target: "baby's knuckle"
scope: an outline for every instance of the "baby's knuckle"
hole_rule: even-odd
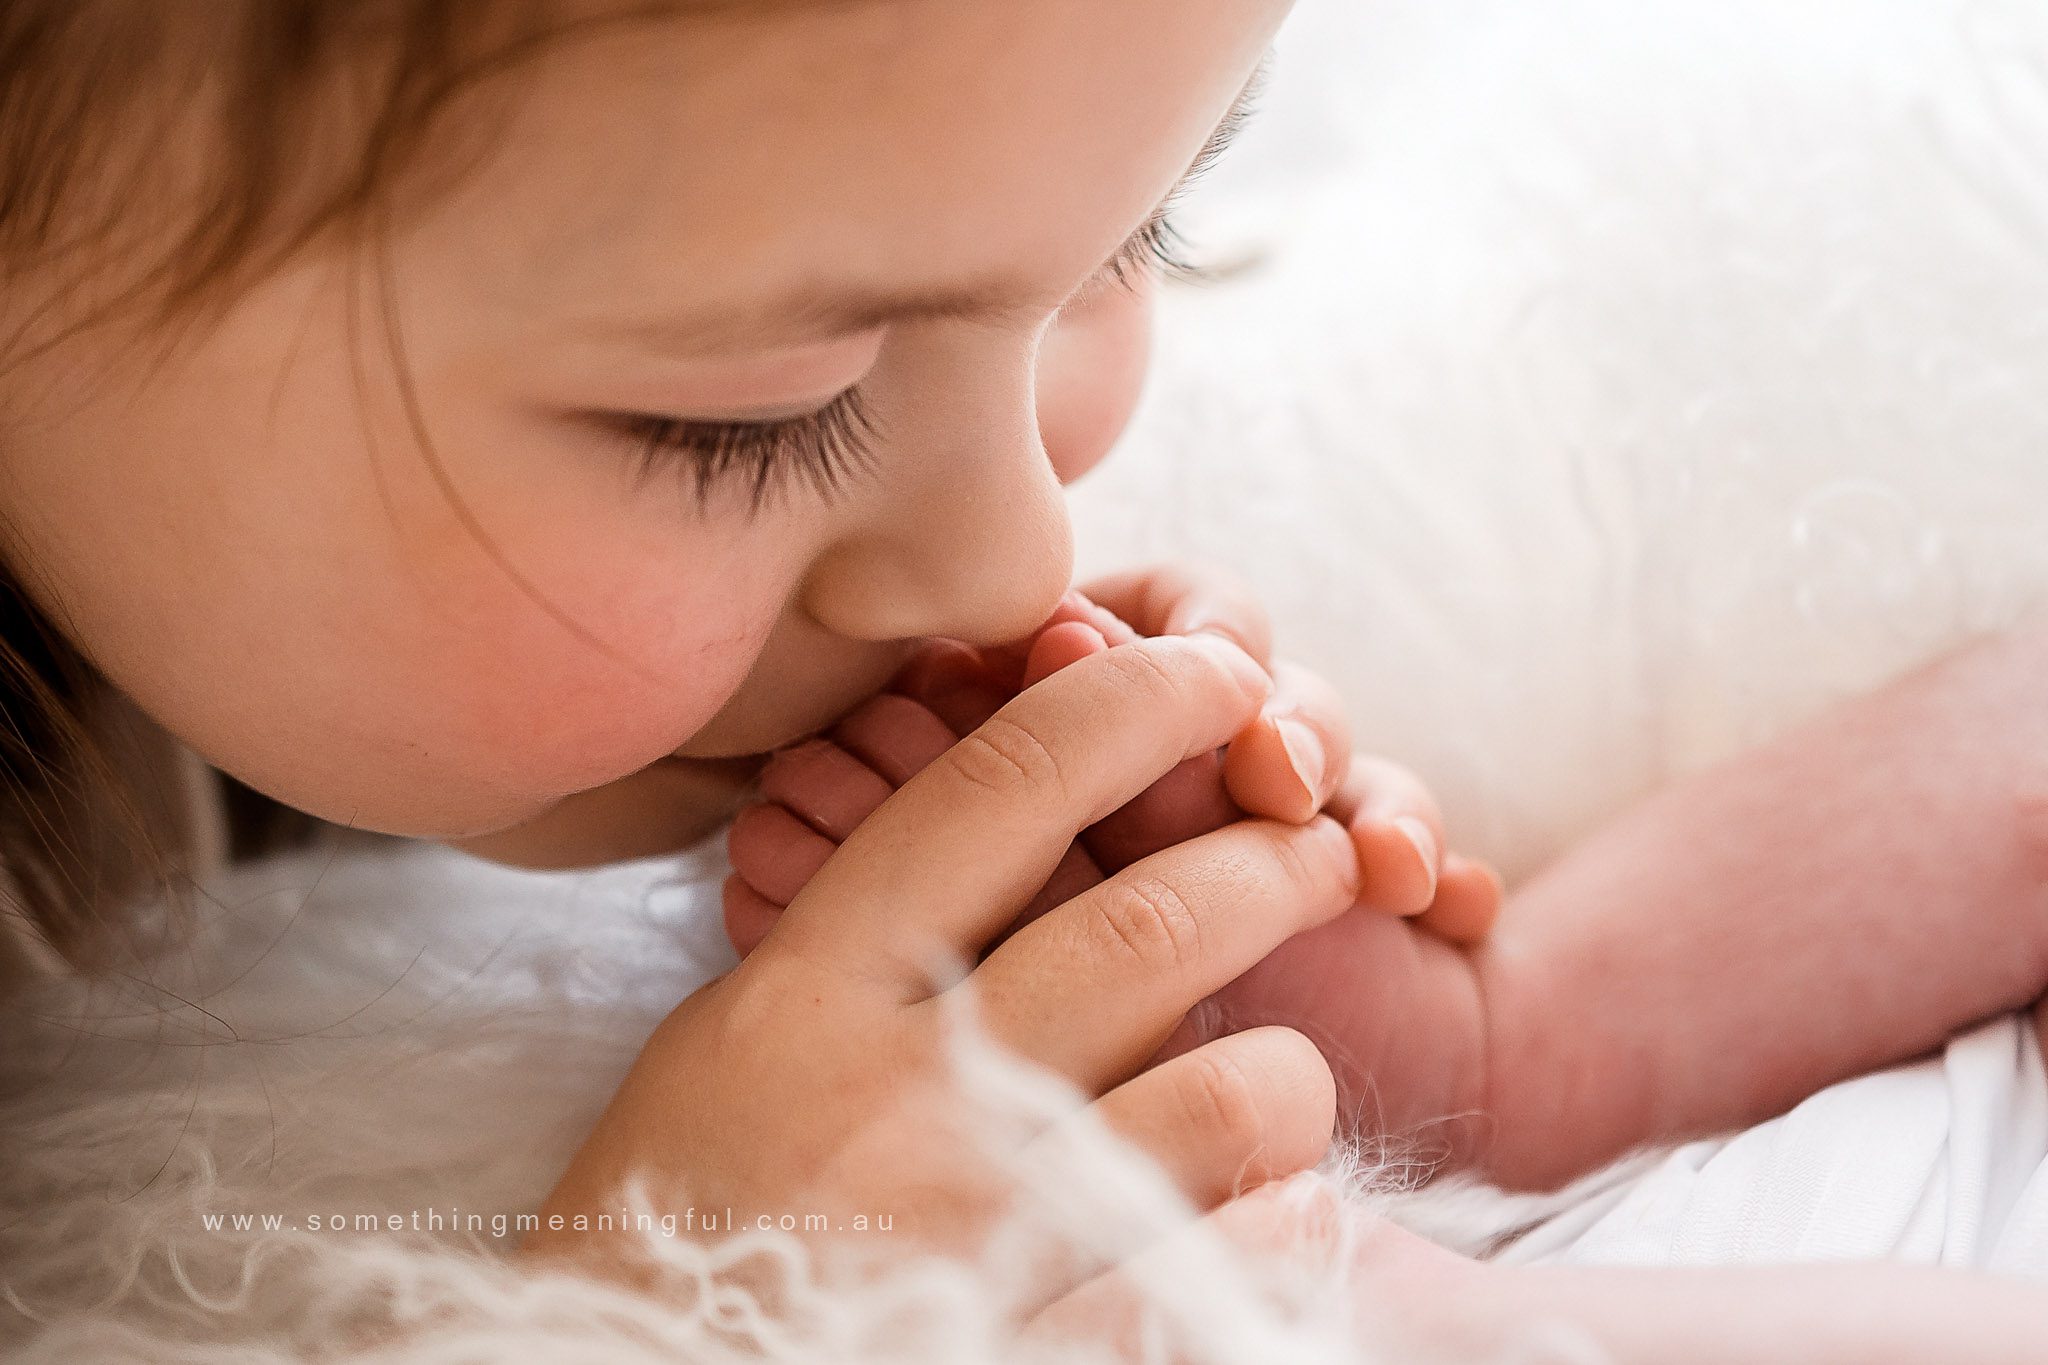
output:
[[[1113,947],[1147,970],[1173,972],[1199,960],[1202,952],[1201,918],[1180,890],[1157,876],[1111,880],[1100,887],[1097,921]]]
[[[1046,792],[1055,803],[1064,797],[1067,782],[1060,762],[1049,746],[1028,727],[998,715],[948,749],[945,760],[954,775],[969,785],[1008,800],[1033,792]]]

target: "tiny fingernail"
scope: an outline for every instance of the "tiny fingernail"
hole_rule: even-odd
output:
[[[1321,739],[1309,726],[1297,719],[1288,717],[1276,720],[1276,728],[1292,772],[1300,782],[1309,801],[1313,803],[1318,799],[1326,765]]]
[[[1415,849],[1425,876],[1428,890],[1424,905],[1434,900],[1438,880],[1439,852],[1437,839],[1427,824],[1415,816],[1404,816],[1396,819],[1393,824]]]

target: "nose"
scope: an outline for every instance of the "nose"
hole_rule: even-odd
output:
[[[825,628],[845,637],[877,641],[939,636],[985,646],[1019,640],[1045,622],[1072,580],[1072,529],[1058,476],[1045,452],[1035,415],[1031,371],[1026,363],[1004,393],[961,394],[938,411],[928,404],[915,430],[890,423],[877,486],[865,510],[815,560],[801,592],[804,608]]]

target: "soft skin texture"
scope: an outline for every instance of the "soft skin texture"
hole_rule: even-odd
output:
[[[1126,417],[1142,366],[1142,300],[1109,286],[1107,267],[1167,197],[1239,96],[1285,7],[1270,0],[1047,0],[995,6],[873,2],[707,9],[552,49],[529,72],[489,160],[448,196],[397,215],[365,270],[333,242],[290,262],[170,349],[118,322],[89,329],[6,373],[0,481],[12,563],[78,646],[174,733],[255,787],[318,814],[374,828],[445,837],[527,828],[547,861],[581,856],[569,825],[641,809],[731,789],[749,757],[827,723],[882,684],[921,636],[997,645],[1043,624],[1069,583],[1071,547],[1059,486],[1097,460]],[[629,1176],[737,1206],[889,1209],[918,1245],[971,1245],[1009,1190],[967,1135],[943,1049],[952,1004],[969,996],[1005,1044],[1066,1078],[1096,1118],[1154,1154],[1201,1208],[1319,1159],[1334,1122],[1329,1068],[1298,1033],[1254,1030],[1154,1068],[1144,1065],[1186,1009],[1287,938],[1353,902],[1358,860],[1344,829],[1301,802],[1286,821],[1237,819],[1065,899],[957,983],[943,973],[983,955],[1075,838],[1178,764],[1269,722],[1273,679],[1234,643],[1214,634],[1129,642],[1060,670],[925,770],[792,902],[772,943],[668,1017],[544,1206],[546,1213],[612,1208]],[[856,385],[872,423],[869,457],[828,497],[796,478],[752,508],[745,471],[695,499],[687,456],[643,479],[620,416],[752,424],[813,414]],[[66,324],[64,282],[44,277],[8,297],[9,323]],[[533,1253],[600,1254],[574,1237],[537,1239]],[[580,794],[562,828],[540,823]]]
[[[1302,1177],[1236,1201],[1204,1220],[1204,1229],[1247,1251],[1261,1268],[1280,1261],[1330,1284],[1322,1305],[1388,1358],[1416,1365],[1464,1365],[1472,1361],[1587,1360],[1612,1365],[1744,1365],[1768,1360],[1797,1365],[1907,1365],[1966,1360],[1976,1365],[2026,1365],[2039,1360],[2048,1322],[2037,1283],[1900,1265],[1816,1264],[1689,1269],[1498,1265],[1468,1261],[1339,1201],[1316,1177]],[[1113,1341],[1127,1360],[1159,1360],[1171,1331],[1148,1315],[1140,1275],[1168,1273],[1194,1231],[1183,1233],[1069,1293],[1034,1318],[1027,1332],[1045,1347]]]
[[[1478,997],[1467,946],[1482,942],[1500,906],[1500,884],[1490,868],[1444,849],[1442,817],[1417,777],[1381,759],[1347,754],[1348,733],[1307,702],[1320,687],[1310,675],[1281,667],[1279,688],[1303,694],[1304,711],[1239,734],[1226,752],[1197,756],[1083,834],[1018,919],[1023,924],[1144,858],[1254,814],[1288,821],[1323,808],[1344,825],[1357,854],[1360,892],[1351,912],[1290,942],[1190,1011],[1161,1048],[1162,1058],[1181,1054],[1242,1027],[1247,1015],[1272,1016],[1315,1040],[1333,1065],[1342,1127],[1382,1132],[1385,1116],[1372,1106],[1379,1073],[1401,1074],[1405,1054],[1419,1053],[1447,1084],[1437,1093],[1408,1092],[1402,1101],[1427,1118],[1451,1112],[1470,1097],[1454,1088],[1474,1069]],[[746,955],[770,935],[780,913],[896,785],[920,771],[1023,686],[1136,637],[1130,624],[1076,592],[1030,645],[1007,651],[943,651],[913,664],[892,692],[869,701],[829,734],[773,757],[761,776],[760,801],[742,810],[728,837],[734,874],[725,887],[725,923],[736,949]],[[1181,603],[1202,600],[1204,626],[1263,647],[1272,635],[1265,616],[1225,582],[1186,571],[1107,580],[1098,588],[1151,632],[1189,621]],[[1455,1026],[1437,1046],[1386,1054],[1384,1021],[1409,1017],[1411,1002],[1382,990],[1415,963],[1427,963],[1468,983],[1465,990],[1427,1002]],[[1433,1054],[1458,1041],[1468,1050],[1450,1066]]]
[[[1069,579],[1059,483],[1096,459],[1130,403],[1137,324],[1091,282],[1173,186],[1244,83],[1284,7],[1266,0],[862,0],[834,5],[716,7],[551,52],[501,129],[501,152],[450,196],[394,218],[380,274],[326,242],[236,299],[217,323],[140,366],[118,322],[44,352],[0,380],[6,551],[53,617],[144,707],[221,766],[294,805],[370,827],[448,836],[537,827],[569,798],[634,781],[679,805],[729,789],[745,769],[660,762],[745,759],[832,721],[886,680],[921,636],[1009,642],[1043,624]],[[1293,1007],[1302,951],[1345,963],[1352,1032],[1392,1128],[1467,1107],[1488,1120],[1455,1155],[1504,1180],[1549,1184],[1636,1143],[1760,1117],[1828,1080],[1917,1051],[1975,1018],[2037,998],[2044,980],[2041,637],[2002,641],[1645,806],[1518,896],[1493,938],[1468,954],[1387,914],[1363,915],[1355,830],[1322,815],[1228,821],[1037,906],[1077,839],[1182,765],[1244,740],[1273,702],[1273,680],[1253,657],[1203,631],[1086,649],[908,779],[812,870],[747,962],[677,1007],[647,1046],[542,1212],[612,1208],[629,1173],[742,1209],[888,1209],[919,1245],[972,1246],[1010,1192],[960,1124],[944,1050],[951,1005],[971,1001],[999,1040],[1063,1078],[1092,1116],[1155,1155],[1196,1205],[1247,1236],[1245,1186],[1313,1164],[1337,1114],[1332,1071],[1300,1031],[1255,1027],[1150,1065],[1192,1007],[1234,979],[1253,982],[1239,1024]],[[1934,1340],[1888,1331],[1829,1343],[1809,1297],[1649,1298],[1672,1281],[1526,1276],[1497,1292],[1427,1251],[1415,1279],[1391,1253],[1337,1269],[1442,1303],[1459,1331],[1506,1323],[1531,1305],[1580,1305],[1624,1359],[1861,1359],[1978,1355],[1995,1320],[1980,1283],[1864,1279],[1861,1296],[1946,1295]],[[872,465],[827,499],[794,482],[752,515],[739,482],[697,503],[674,469],[645,480],[606,414],[749,421],[808,414],[857,383],[878,428]],[[29,278],[2,303],[4,325],[64,323],[62,280]],[[1237,761],[1273,778],[1277,723]],[[1047,1298],[1098,1267],[1047,1266]],[[533,1254],[608,1252],[570,1237],[536,1242]],[[1328,953],[1329,933],[1377,935]]]
[[[1058,486],[1099,459],[1128,414],[1142,370],[1142,302],[1099,279],[1104,263],[1167,196],[1239,92],[1285,6],[1261,0],[1185,6],[1053,0],[1019,7],[890,2],[716,10],[596,31],[535,58],[488,161],[447,194],[397,215],[380,272],[332,242],[291,262],[152,368],[133,363],[138,336],[117,319],[8,371],[0,382],[9,553],[47,609],[118,685],[205,756],[262,791],[335,821],[421,836],[481,835],[536,820],[573,795],[629,778],[648,791],[667,845],[702,825],[675,812],[677,799],[729,798],[743,769],[649,770],[670,753],[714,760],[757,754],[826,723],[885,681],[918,636],[1007,641],[1042,623],[1069,582],[1070,542]],[[641,480],[633,439],[604,422],[634,413],[704,421],[799,417],[857,383],[877,433],[872,468],[826,499],[796,478],[751,516],[741,477],[695,501],[683,456]],[[3,305],[10,331],[65,282],[33,277]],[[390,305],[422,428],[412,426],[380,311]],[[1131,80],[1127,56],[1145,51],[1145,80]]]
[[[764,1211],[891,1212],[895,1228],[919,1248],[974,1249],[1014,1196],[1001,1172],[1006,1159],[1050,1159],[1063,1141],[1057,1124],[1006,1146],[957,1085],[948,1042],[965,1002],[993,1041],[1065,1079],[1092,1103],[1089,1115],[1155,1156],[1199,1208],[1217,1207],[1247,1186],[1311,1166],[1327,1147],[1335,1102],[1329,1072],[1308,1042],[1289,1030],[1251,1030],[1151,1069],[1144,1065],[1187,1009],[1294,933],[1346,910],[1358,891],[1357,860],[1344,828],[1321,816],[1302,825],[1248,819],[1167,850],[1064,902],[997,944],[1019,908],[1044,884],[1078,831],[1126,803],[1165,770],[1232,737],[1254,718],[1272,688],[1264,669],[1230,642],[1202,636],[1141,641],[1085,659],[1025,693],[911,779],[796,896],[769,937],[736,970],[690,997],[662,1024],[542,1210],[529,1254],[624,1257],[630,1239],[549,1229],[546,1220],[613,1207],[623,1180],[638,1172],[700,1204]],[[1091,1268],[1055,1259],[1026,1299],[1054,1296]],[[950,858],[929,857],[931,830],[951,830]]]

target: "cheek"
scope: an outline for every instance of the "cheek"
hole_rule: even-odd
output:
[[[537,466],[523,478],[494,487],[475,470],[466,485],[502,554],[494,557],[462,526],[428,523],[408,537],[421,578],[433,586],[435,621],[416,611],[382,613],[394,626],[399,678],[389,681],[422,699],[424,726],[443,741],[442,766],[470,776],[486,775],[510,791],[549,799],[623,776],[682,747],[726,708],[757,666],[806,562],[807,532],[799,522],[769,514],[758,519],[694,513],[679,490],[656,486],[623,497],[610,477],[593,489]],[[501,455],[512,447],[483,443]]]
[[[1074,481],[1103,460],[1127,425],[1142,389],[1150,348],[1150,284],[1141,284],[1134,290],[1104,288],[1098,295],[1064,311],[1047,334],[1038,357],[1038,418],[1047,454],[1062,483]]]
[[[510,786],[553,795],[614,779],[672,751],[709,722],[747,677],[781,610],[772,585],[747,582],[747,562],[704,553],[681,563],[673,551],[643,556],[613,546],[564,544],[551,573],[548,555],[536,555],[533,594],[497,575],[472,582],[474,610],[461,649],[429,648],[416,654],[426,692],[446,699],[446,734],[460,740],[472,771],[499,769]]]
[[[324,816],[403,833],[440,835],[482,832],[527,818],[561,797],[626,775],[675,750],[710,720],[744,680],[780,612],[780,600],[768,584],[748,581],[749,562],[708,553],[691,556],[567,534],[502,538],[528,581],[523,585],[473,549],[450,546],[447,564],[425,564],[417,589],[395,577],[369,574],[343,584],[297,582],[279,603],[242,602],[234,620],[209,634],[222,649],[293,618],[307,600],[352,598],[296,647],[273,651],[241,679],[233,700],[188,689],[179,699],[204,750],[257,787]]]
[[[677,748],[716,714],[747,675],[802,573],[811,531],[799,523],[700,513],[678,487],[639,487],[616,454],[573,445],[500,402],[464,401],[460,386],[424,384],[423,394],[454,393],[431,407],[440,466],[425,461],[389,388],[358,384],[342,325],[298,327],[315,309],[280,286],[276,296],[257,295],[183,358],[121,387],[109,382],[65,405],[65,420],[9,440],[0,491],[24,556],[54,591],[61,618],[111,679],[195,750],[259,790],[331,820],[392,832],[438,836],[485,832],[530,816],[564,795],[623,776]],[[106,357],[89,356],[84,373],[125,374]],[[284,366],[275,349],[303,336],[295,364]]]

